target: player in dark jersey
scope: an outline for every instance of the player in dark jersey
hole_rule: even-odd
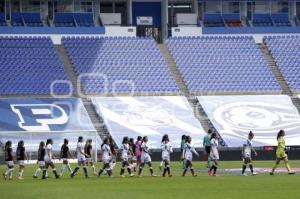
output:
[[[116,150],[114,144],[114,142],[111,136],[108,137],[109,141],[109,144],[111,152],[111,158],[110,165],[110,169],[113,170],[116,164],[117,151]]]
[[[39,172],[44,170],[45,168],[45,163],[44,159],[45,153],[45,142],[43,141],[41,141],[39,145],[38,154],[38,159],[37,161],[38,167],[35,172],[33,178],[37,178],[38,176],[38,174]],[[46,175],[47,177],[47,174]]]
[[[5,155],[5,160],[7,167],[7,169],[5,173],[3,173],[3,174],[5,181],[8,177],[11,181],[14,168],[13,153],[12,147],[12,143],[11,141],[7,141],[5,144],[5,149],[4,147]]]
[[[93,170],[93,174],[96,176],[97,176],[97,172],[94,164],[94,161],[92,149],[93,148],[92,145],[92,139],[88,139],[86,142],[84,149],[85,154],[87,154],[86,159],[86,166],[91,166]]]
[[[21,140],[18,143],[17,149],[16,151],[16,155],[17,161],[19,165],[19,170],[18,179],[21,180],[23,179],[23,175],[25,167],[25,159],[27,159],[25,151],[24,142],[25,141]]]
[[[62,176],[65,169],[67,168],[71,175],[72,171],[73,172],[69,162],[68,159],[68,158],[72,157],[72,156],[69,149],[68,145],[69,141],[68,139],[64,139],[64,144],[61,146],[60,159],[62,159],[63,163],[62,161],[62,166],[60,174],[60,176]]]
[[[132,153],[133,154],[129,155],[130,166],[133,172],[136,173],[137,157],[136,159],[135,152],[136,148],[135,148],[136,146],[135,145],[134,138],[130,138],[129,140],[129,144],[130,150]]]

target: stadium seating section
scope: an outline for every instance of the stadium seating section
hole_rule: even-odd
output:
[[[76,26],[85,27],[93,27],[94,25],[93,17],[92,13],[55,13],[54,22],[55,26],[58,27],[72,27]]]
[[[66,48],[75,68],[77,75],[90,74],[80,78],[85,92],[90,94],[97,93],[110,93],[114,92],[119,93],[130,93],[134,88],[134,92],[141,93],[154,93],[158,92],[177,93],[179,90],[162,56],[158,47],[153,39],[149,38],[121,37],[67,37],[63,39],[63,43]]]
[[[278,14],[272,14],[271,17],[273,21],[275,26],[287,26],[287,27],[291,26],[291,24],[289,18],[288,13],[280,13]]]
[[[167,39],[167,45],[172,54],[189,89],[192,93],[205,92],[280,92],[280,88],[268,66],[260,50],[252,37],[245,36],[225,37],[217,37],[175,37]]]
[[[226,26],[231,27],[241,27],[243,26],[241,21],[240,18],[240,14],[224,14],[222,15],[224,20],[224,21],[226,25]]]
[[[266,27],[273,26],[273,23],[270,15],[268,14],[253,14],[252,24],[253,26]]]
[[[0,37],[0,77],[1,81],[0,94],[50,94],[50,90],[51,84],[56,80],[69,80],[61,62],[50,38],[42,37]],[[65,93],[69,93],[69,86],[65,84],[56,84],[53,88],[55,93],[60,94]]]
[[[225,26],[224,21],[221,14],[205,14],[204,17],[204,26],[207,27],[223,27]]]
[[[42,27],[43,25],[42,20],[41,22],[41,17],[39,13],[22,13],[23,18],[26,25],[26,26],[35,27]]]
[[[21,14],[22,13],[12,13],[11,16],[11,25],[14,26],[24,26],[24,23],[23,18]]]
[[[300,37],[298,36],[269,36],[271,37],[266,37],[265,36],[264,41],[267,45],[275,61],[283,75],[285,79],[288,83],[290,87],[293,91],[300,91],[300,85],[299,81],[300,77],[300,71],[299,67],[300,63]]]
[[[7,23],[5,19],[5,16],[3,12],[0,12],[0,26],[7,26]]]

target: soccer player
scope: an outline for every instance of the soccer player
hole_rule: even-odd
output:
[[[248,139],[246,141],[243,145],[242,152],[243,162],[242,171],[242,175],[247,176],[247,174],[245,172],[248,164],[252,175],[256,175],[256,174],[253,169],[252,159],[251,157],[251,153],[253,150],[254,155],[257,156],[257,152],[255,150],[252,146],[252,139],[254,138],[254,134],[251,130],[248,135]]]
[[[123,138],[122,144],[120,148],[121,152],[122,165],[121,169],[120,174],[122,177],[125,177],[124,173],[125,171],[125,166],[127,166],[127,170],[130,176],[132,177],[134,176],[131,171],[131,168],[129,164],[129,154],[132,154],[132,151],[130,151],[129,143],[129,139],[127,136]]]
[[[208,172],[209,176],[217,176],[216,174],[218,166],[219,157],[218,146],[218,135],[216,133],[212,133],[211,138],[211,143],[210,158],[212,162],[212,164]]]
[[[109,139],[107,138],[105,138],[101,146],[102,155],[103,167],[99,170],[98,175],[99,178],[105,170],[109,176],[112,177],[112,170],[110,165],[111,159],[111,154],[112,156],[111,149],[109,143]]]
[[[153,169],[151,161],[151,158],[149,152],[149,148],[147,144],[148,144],[148,140],[147,136],[146,136],[142,138],[141,153],[141,162],[139,170],[138,176],[141,177],[141,174],[143,170],[145,164],[147,164],[149,166],[149,170],[152,177],[154,177],[157,175],[154,175]]]
[[[83,171],[84,171],[85,178],[88,178],[88,174],[86,166],[86,157],[89,156],[89,155],[84,152],[84,141],[82,136],[79,136],[78,139],[76,151],[77,159],[78,163],[76,167],[72,173],[70,177],[73,178],[74,178],[81,166],[83,167]]]
[[[7,177],[9,180],[12,180],[13,171],[14,169],[13,152],[12,147],[12,143],[11,141],[7,141],[5,144],[5,160],[7,167],[7,169],[5,173],[3,173],[3,176],[6,181]]]
[[[116,151],[112,137],[113,136],[109,136],[108,138],[109,140],[109,144],[111,151],[111,157],[110,164],[111,170],[113,170],[116,164],[117,151]]]
[[[280,130],[277,135],[278,146],[276,152],[276,162],[271,171],[270,175],[274,175],[274,173],[277,167],[281,161],[282,160],[284,161],[286,168],[288,172],[288,174],[294,174],[296,173],[292,171],[290,166],[288,162],[288,156],[286,152],[285,139],[284,141],[285,132],[284,130]]]
[[[71,152],[70,154],[69,146],[68,148],[69,141],[68,139],[64,139],[64,143],[61,147],[60,158],[61,159],[63,160],[60,175],[61,177],[63,174],[65,169],[67,168],[71,175],[72,171],[73,172],[69,162],[68,159],[68,158],[72,157]]]
[[[86,164],[87,166],[91,166],[93,170],[93,175],[96,176],[97,174],[96,169],[94,163],[93,155],[92,148],[93,150],[92,143],[92,139],[87,139],[84,149],[84,152],[87,154],[86,159]]]
[[[212,131],[213,130],[209,129],[206,136],[204,137],[203,142],[204,152],[205,158],[207,161],[207,168],[210,168],[211,164],[210,156],[211,144],[211,137]]]
[[[45,145],[44,141],[41,141],[39,145],[38,154],[38,163],[37,161],[38,167],[35,172],[33,178],[37,178],[39,172],[44,170],[45,168],[45,163],[44,159],[45,153]],[[47,177],[47,174],[46,175]]]
[[[129,141],[129,146],[130,150],[132,153],[133,154],[129,154],[130,167],[131,167],[132,172],[134,172],[135,174],[136,170],[137,160],[135,154],[135,152],[136,148],[135,150],[134,138],[130,138]]]
[[[162,139],[162,145],[161,143],[162,153],[162,161],[163,161],[165,165],[163,173],[163,175],[161,176],[165,177],[167,172],[169,177],[173,176],[171,175],[170,166],[170,155],[173,151],[168,135],[164,135]]]
[[[180,158],[182,161],[182,168],[185,169],[185,161],[183,156],[182,156],[185,144],[186,140],[186,135],[182,135],[181,139],[181,143],[180,147],[181,151],[181,158]]]
[[[18,178],[19,180],[23,180],[23,175],[25,167],[25,159],[27,159],[25,151],[24,142],[25,141],[21,140],[18,143],[18,145],[16,151],[16,155],[17,161],[19,165],[19,171]]]
[[[45,167],[43,171],[43,174],[42,179],[46,179],[47,169],[48,171],[49,165],[52,169],[52,171],[55,176],[56,180],[57,178],[58,180],[59,176],[57,173],[56,168],[52,160],[53,156],[52,157],[52,152],[53,140],[51,139],[47,139],[46,144],[45,154],[44,158],[45,162]]]
[[[192,176],[196,177],[195,171],[194,171],[192,162],[193,156],[194,153],[197,156],[199,156],[198,152],[195,149],[191,144],[192,138],[189,136],[184,137],[186,138],[185,144],[183,150],[183,156],[182,154],[183,159],[185,162],[185,166],[183,171],[182,176],[185,176],[188,169],[190,169]]]
[[[137,140],[135,143],[135,154],[137,161],[137,166],[135,167],[139,168],[141,163],[141,152],[142,138],[143,137],[139,136],[138,135]]]

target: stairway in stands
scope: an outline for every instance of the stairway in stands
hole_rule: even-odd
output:
[[[158,44],[161,52],[166,61],[167,64],[176,82],[184,96],[187,98],[193,110],[195,116],[200,122],[203,128],[207,133],[208,129],[212,129],[213,132],[217,132],[213,125],[212,125],[205,112],[203,108],[196,97],[191,95],[190,94],[186,84],[179,70],[177,65],[165,44]]]
[[[81,92],[82,90],[81,85],[77,83],[77,76],[71,61],[67,53],[66,48],[62,45],[57,45],[55,46],[62,62],[66,70],[73,85],[74,91],[74,96],[78,97],[79,96],[82,98],[83,103],[94,126],[102,140],[110,135],[108,130],[104,123],[104,121],[102,117],[98,116],[98,115],[95,110],[90,98],[83,96],[79,95],[78,91],[78,86]]]
[[[289,95],[294,105],[297,109],[300,114],[300,99],[295,95],[293,93],[284,77],[271,54],[267,47],[263,42],[262,44],[258,44],[267,62],[270,69],[274,75],[277,81],[281,87],[282,89],[282,94]]]

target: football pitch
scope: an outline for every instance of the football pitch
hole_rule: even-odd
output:
[[[99,178],[92,176],[91,168],[89,166],[90,179],[85,179],[82,174],[82,169],[74,179],[70,179],[68,172],[66,170],[62,179],[54,179],[52,173],[48,170],[50,178],[46,180],[40,179],[41,172],[38,179],[31,178],[37,165],[27,165],[24,175],[25,180],[17,180],[17,167],[14,172],[14,179],[5,181],[1,178],[0,183],[0,199],[54,199],[58,198],[69,199],[75,199],[79,198],[84,199],[102,198],[117,199],[182,199],[186,198],[221,199],[268,199],[272,198],[277,199],[297,199],[300,195],[300,173],[293,175],[288,175],[285,173],[281,173],[271,176],[267,173],[261,173],[256,176],[241,176],[240,172],[230,173],[220,172],[218,177],[209,177],[205,171],[205,166],[204,162],[195,162],[194,167],[197,171],[198,177],[191,177],[190,173],[185,177],[181,177],[182,167],[181,162],[172,162],[172,169],[173,177],[169,177],[163,178],[158,168],[159,163],[155,161],[154,166],[157,177],[150,177],[147,167],[144,168],[143,177],[129,177],[123,178],[119,177],[120,167],[119,161],[114,170],[114,177],[110,178],[104,175]],[[237,161],[232,162],[224,161],[218,166],[222,169],[241,168],[241,162]],[[274,161],[254,161],[254,167],[269,168],[273,165]],[[300,161],[290,161],[292,168],[300,168]],[[6,167],[1,164],[0,172],[3,173]],[[97,170],[101,167],[103,163],[97,163]],[[57,170],[60,171],[61,165],[57,164]],[[282,163],[279,167],[283,167]]]

